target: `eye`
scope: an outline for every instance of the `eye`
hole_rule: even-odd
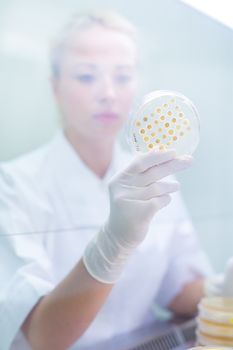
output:
[[[115,76],[115,80],[119,83],[125,84],[126,83],[127,83],[132,80],[132,76],[128,74],[119,74]]]
[[[81,82],[86,83],[90,83],[94,82],[95,78],[96,77],[92,74],[79,74],[75,76],[75,79]]]

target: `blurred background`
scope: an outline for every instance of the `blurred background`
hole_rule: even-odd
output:
[[[195,154],[195,162],[192,169],[179,176],[185,200],[203,245],[216,271],[222,270],[228,257],[233,255],[233,156],[233,112],[231,107],[233,98],[233,30],[212,18],[180,1],[170,0],[146,0],[138,2],[131,0],[99,0],[98,4],[93,0],[0,0],[0,161],[8,160],[35,148],[49,140],[59,125],[59,120],[49,82],[49,69],[48,50],[51,40],[73,12],[99,7],[116,10],[126,16],[137,25],[141,33],[141,74],[142,78],[141,94],[157,89],[166,89],[178,91],[188,96],[198,108],[201,120],[201,142]]]

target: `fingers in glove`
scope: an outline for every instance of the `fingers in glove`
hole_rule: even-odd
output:
[[[138,213],[136,211],[136,215],[137,221],[139,218],[139,222],[145,221],[146,222],[151,219],[152,216],[161,209],[166,206],[170,203],[172,198],[169,194],[164,194],[166,195],[156,197],[149,200],[141,200],[135,201],[134,199],[128,199],[124,201],[129,205],[134,205],[135,207],[135,203],[139,204],[137,205]]]
[[[165,195],[150,199],[148,202],[149,206],[150,206],[150,210],[153,210],[154,214],[155,213],[161,209],[167,206],[171,201],[171,196],[167,194]]]
[[[125,173],[129,174],[133,174],[142,173],[146,171],[152,167],[165,163],[175,158],[176,154],[175,150],[171,150],[163,152],[154,151],[144,154],[142,154],[136,157],[134,161],[125,169]]]
[[[164,182],[160,181],[162,182],[157,182],[144,187],[136,187],[130,186],[132,187],[126,186],[124,188],[124,197],[128,199],[137,200],[149,200],[153,198],[178,191],[180,188],[180,184],[177,182]]]
[[[184,156],[182,157],[178,157],[174,159],[160,165],[155,166],[149,169],[145,172],[141,174],[134,175],[131,179],[130,183],[134,186],[139,187],[144,187],[156,182],[170,175],[174,174],[178,172],[186,169],[191,165],[192,161],[192,157],[188,156]]]

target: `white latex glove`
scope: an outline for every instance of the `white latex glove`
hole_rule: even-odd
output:
[[[205,295],[208,296],[213,296],[232,297],[233,299],[233,256],[232,258],[228,260],[225,270],[223,274],[220,274],[206,280],[205,283]]]
[[[96,279],[105,283],[115,283],[119,278],[128,259],[134,250],[144,239],[148,231],[150,223],[155,213],[170,203],[171,199],[169,194],[178,190],[180,185],[176,182],[166,181],[159,181],[164,178],[188,167],[191,163],[192,158],[190,156],[176,157],[174,151],[168,151],[166,152],[152,152],[138,156],[125,170],[113,177],[109,185],[110,201],[110,215],[104,227],[88,245],[84,253],[83,260],[87,270]]]

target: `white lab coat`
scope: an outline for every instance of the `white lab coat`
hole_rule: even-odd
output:
[[[19,159],[2,164],[0,180],[0,335],[0,349],[24,350],[28,348],[24,338],[19,329],[25,317],[42,296],[48,293],[65,277],[81,257],[88,242],[98,231],[108,217],[109,207],[107,186],[110,178],[116,171],[121,169],[130,161],[130,156],[117,146],[112,163],[104,179],[100,179],[87,168],[77,155],[61,131],[50,144]],[[179,292],[184,284],[198,276],[207,275],[210,271],[208,263],[200,248],[193,228],[179,194],[175,194],[173,200],[169,206],[157,213],[151,225],[147,238],[137,249],[129,261],[119,281],[115,286],[105,304],[91,325],[72,349],[93,349],[95,344],[116,335],[130,331],[154,319],[153,306],[155,302],[165,307]]]

